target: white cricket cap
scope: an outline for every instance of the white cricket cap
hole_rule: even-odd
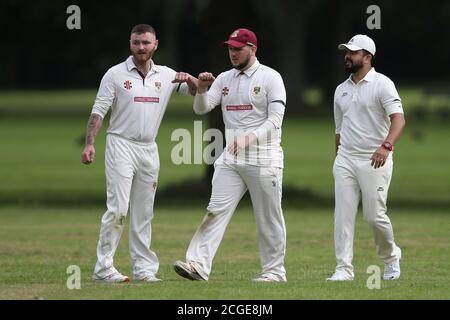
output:
[[[339,50],[343,50],[347,49],[351,51],[356,51],[364,49],[370,53],[374,56],[376,51],[376,47],[374,41],[369,37],[367,35],[357,34],[348,41],[348,43],[344,44],[340,44],[338,47]]]

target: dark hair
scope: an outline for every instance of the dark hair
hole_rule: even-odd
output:
[[[140,34],[149,32],[150,33],[155,35],[156,37],[156,33],[153,27],[147,24],[139,24],[135,26],[134,26],[131,31],[131,34],[135,33]]]
[[[371,64],[373,67],[374,63],[374,60],[375,58],[373,54],[372,54],[368,51],[364,49],[362,49],[363,53],[364,56],[369,55],[371,56]]]

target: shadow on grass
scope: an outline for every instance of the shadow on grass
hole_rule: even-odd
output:
[[[0,194],[0,206],[21,205],[19,206],[76,207],[106,206],[106,195],[102,193],[60,193],[36,192],[31,194],[20,193]],[[171,185],[163,189],[159,189],[156,194],[155,207],[181,208],[206,207],[208,204],[210,196],[210,181],[206,181],[202,179],[196,180],[187,180],[180,183]],[[334,198],[322,196],[309,189],[302,189],[289,186],[283,186],[283,207],[288,208],[333,208],[334,204]],[[450,209],[450,199],[431,200],[403,199],[390,199],[387,205],[391,208],[430,209]],[[240,206],[252,206],[248,191],[241,201]]]

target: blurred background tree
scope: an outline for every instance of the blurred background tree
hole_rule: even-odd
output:
[[[431,6],[426,0],[404,1],[391,1],[381,0],[376,3],[381,8],[381,29],[367,30],[366,21],[370,15],[365,12],[371,1],[286,0],[282,1],[231,0],[227,2],[204,0],[137,0],[132,2],[116,1],[23,1],[5,0],[0,3],[1,48],[2,74],[0,81],[1,88],[97,88],[99,80],[108,67],[123,60],[128,53],[128,39],[131,26],[141,22],[149,23],[156,28],[160,44],[156,61],[196,74],[207,69],[217,73],[229,68],[227,55],[221,44],[233,30],[239,27],[251,28],[257,33],[260,43],[258,53],[261,62],[273,67],[282,73],[288,90],[293,112],[302,112],[303,88],[313,86],[334,87],[343,77],[342,58],[337,49],[337,44],[346,41],[357,32],[367,34],[375,39],[377,46],[377,66],[398,81],[418,82],[429,81],[448,81],[450,72],[448,57],[450,53],[450,43],[444,36],[450,32],[450,2],[445,0],[435,0]],[[66,7],[76,3],[81,9],[81,30],[67,30],[66,25]]]
[[[335,87],[347,77],[343,69],[343,54],[336,49],[339,43],[346,42],[356,33],[367,34],[375,40],[377,47],[375,66],[378,71],[387,75],[402,89],[408,124],[430,120],[447,123],[450,118],[450,42],[446,38],[450,31],[450,0],[437,0],[430,4],[427,0],[373,1],[287,0],[282,1],[232,0],[227,1],[199,0],[136,0],[131,2],[119,1],[54,1],[50,0],[30,1],[3,0],[0,4],[0,31],[1,35],[0,66],[0,117],[29,116],[34,112],[47,115],[59,113],[64,120],[69,115],[77,115],[84,126],[93,98],[93,93],[98,87],[101,78],[108,68],[123,61],[129,54],[129,34],[132,27],[139,23],[148,23],[155,27],[159,41],[158,51],[154,58],[155,62],[196,75],[204,71],[210,71],[216,75],[230,68],[228,54],[222,43],[234,29],[241,27],[252,29],[257,34],[259,43],[257,55],[260,62],[278,70],[283,77],[287,92],[287,119],[324,119],[332,122],[332,100]],[[74,4],[81,8],[81,30],[70,30],[66,27],[67,7]],[[370,15],[365,10],[374,3],[381,8],[381,29],[368,30],[366,23]],[[224,129],[220,109],[217,108],[207,116],[209,127]],[[192,117],[191,107],[185,104],[179,108],[168,108],[175,111],[173,118]],[[424,130],[418,125],[409,127],[409,135],[417,142],[425,136]],[[28,91],[54,92],[55,101],[47,97],[26,99]],[[199,183],[209,188],[213,169],[209,165]],[[20,103],[15,100],[25,98]],[[283,143],[290,143],[283,138]]]

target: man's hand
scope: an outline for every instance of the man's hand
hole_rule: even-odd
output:
[[[91,164],[94,160],[95,156],[95,149],[93,145],[87,144],[89,145],[86,145],[82,154],[82,163],[86,164],[87,165]]]
[[[227,149],[229,153],[235,156],[242,150],[246,148],[249,145],[257,138],[255,134],[251,133],[249,135],[241,136],[242,137],[237,137],[234,141]]]
[[[199,93],[203,93],[207,91],[209,86],[214,82],[215,78],[212,73],[204,72],[202,73],[200,73],[198,77],[198,85],[197,92]]]
[[[172,83],[182,83],[186,82],[189,88],[189,91],[191,95],[195,95],[195,94],[197,90],[197,79],[189,74],[190,73],[181,72],[177,72],[173,81],[172,79]]]
[[[380,167],[384,166],[385,163],[390,151],[385,148],[386,147],[381,146],[376,149],[371,158],[371,165],[376,169]]]
[[[181,83],[188,82],[188,79],[192,76],[188,73],[182,72],[177,72],[173,81],[172,79],[172,83]]]

